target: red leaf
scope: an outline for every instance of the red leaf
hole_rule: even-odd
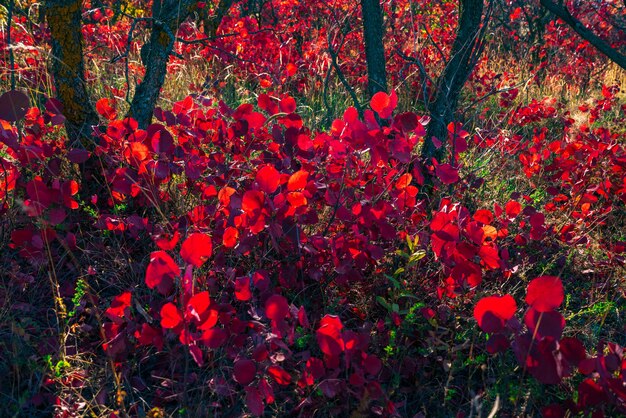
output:
[[[274,392],[272,386],[268,383],[267,379],[264,378],[260,380],[258,387],[267,404],[273,404],[275,400]]]
[[[238,300],[242,301],[246,301],[251,299],[252,295],[250,288],[250,278],[246,276],[238,277],[235,282],[235,295]]]
[[[214,309],[209,309],[207,314],[205,315],[207,319],[203,318],[201,319],[205,320],[197,327],[201,330],[205,331],[213,328],[217,323],[219,318],[219,314],[218,310]]]
[[[212,328],[204,331],[201,337],[201,341],[209,348],[214,349],[218,348],[225,343],[228,336],[224,330],[220,328]]]
[[[180,100],[182,101],[175,102],[172,108],[172,112],[177,115],[186,114],[192,109],[194,102],[193,104],[193,99],[190,95],[184,98],[186,99]]]
[[[204,366],[204,361],[202,352],[200,348],[196,345],[189,345],[189,347],[190,353],[196,364],[200,367]]]
[[[228,187],[223,187],[218,193],[218,199],[221,205],[225,207],[227,207],[230,203],[231,197],[236,191],[234,188]]]
[[[435,169],[437,177],[445,184],[452,184],[458,182],[459,180],[458,170],[454,168],[449,164],[441,164],[437,165]]]
[[[67,157],[70,162],[77,164],[81,164],[88,160],[90,153],[87,151],[83,149],[72,149],[72,150],[68,152]]]
[[[274,99],[264,93],[259,95],[257,101],[259,108],[263,110],[272,115],[278,112],[278,105],[276,104]]]
[[[564,289],[560,278],[555,276],[542,276],[531,281],[527,288],[526,303],[539,312],[548,312],[560,306],[564,299]]]
[[[180,276],[180,269],[171,257],[163,251],[157,251],[152,253],[151,252],[150,262],[146,271],[145,281],[147,286],[152,289],[157,288],[160,293],[165,295],[170,292],[173,284],[174,278]]]
[[[266,121],[266,119],[264,115],[258,112],[251,112],[251,113],[244,115],[242,118],[248,122],[249,128],[257,130],[258,129],[263,126]]]
[[[287,300],[283,296],[275,294],[269,297],[266,301],[265,306],[265,310],[267,318],[273,320],[281,320],[285,318],[289,313],[289,308]]]
[[[257,191],[253,190],[249,190],[244,193],[242,200],[241,208],[247,213],[251,213],[256,210],[260,210],[263,206],[265,197],[262,192]]]
[[[178,242],[180,237],[179,231],[175,231],[173,235],[166,234],[162,234],[154,237],[154,240],[157,246],[162,250],[166,251],[170,251],[174,249]]]
[[[115,297],[112,301],[109,308],[108,308],[105,313],[114,323],[118,319],[123,318],[129,311],[126,310],[130,308],[131,302],[131,293],[127,291]]]
[[[541,240],[546,232],[546,227],[544,226],[545,220],[545,214],[537,212],[533,214],[529,217],[529,222],[531,225],[531,230],[530,235],[531,239],[536,240]]]
[[[287,96],[283,97],[279,104],[279,109],[280,107],[281,112],[288,113],[292,113],[296,111],[296,103],[294,98],[290,96]]]
[[[503,296],[493,296],[482,298],[476,305],[474,309],[474,317],[483,331],[489,333],[497,332],[503,329],[506,322],[514,316],[517,309],[516,303],[512,296],[507,294]]]
[[[500,265],[500,259],[497,248],[493,246],[489,245],[483,245],[480,249],[478,254],[487,267],[493,269],[497,269]]]
[[[310,328],[310,325],[308,317],[305,310],[304,306],[301,306],[298,311],[298,321],[301,326],[305,328]]]
[[[504,352],[506,350],[510,347],[510,343],[509,339],[505,336],[498,333],[491,336],[487,342],[486,349],[489,354],[495,354],[500,352]]]
[[[129,157],[129,162],[136,164],[138,164],[145,160],[150,156],[150,152],[147,146],[141,142],[131,142],[129,145],[130,156]]]
[[[260,391],[256,388],[255,388],[249,386],[245,388],[245,394],[246,392],[245,399],[246,405],[252,415],[259,416],[263,415],[264,409],[264,405],[262,400]]]
[[[532,308],[529,308],[524,317],[524,321],[534,338],[538,340],[547,337],[551,337],[557,340],[561,338],[563,330],[565,326],[565,319],[561,314],[555,311],[550,311],[541,313]]]
[[[0,157],[0,200],[9,192],[14,189],[18,178],[20,174],[17,168],[12,164],[6,160]]]
[[[11,90],[6,92],[0,96],[0,118],[8,122],[15,122],[24,118],[27,113],[29,106],[29,100],[27,95],[20,91],[15,90]]]
[[[364,361],[364,367],[367,373],[373,376],[377,375],[380,371],[382,367],[382,363],[381,361],[377,356],[373,355],[368,355],[366,359]]]
[[[160,311],[161,319],[161,325],[163,328],[170,329],[178,327],[182,323],[183,319],[177,307],[172,303],[171,302],[164,304]]]
[[[199,323],[205,317],[209,307],[211,304],[210,296],[208,291],[203,291],[192,296],[189,300],[187,308],[188,317],[194,317]]]
[[[316,338],[322,352],[328,356],[335,357],[339,356],[345,348],[345,345],[341,333],[343,326],[340,319],[336,316],[332,315],[325,315],[320,322],[320,326],[316,333]]]
[[[246,359],[242,359],[234,362],[233,376],[235,380],[242,385],[246,385],[252,382],[255,378],[257,369],[256,364],[253,360]]]
[[[305,188],[307,184],[309,172],[302,170],[300,170],[290,176],[287,187],[289,191],[301,190]]]
[[[194,265],[196,267],[202,266],[207,259],[212,255],[212,242],[210,236],[202,233],[194,233],[189,235],[181,247],[180,254],[182,258],[186,263]]]
[[[158,350],[162,350],[163,344],[163,338],[161,329],[156,329],[145,323],[143,323],[141,329],[135,331],[134,335],[140,345],[154,345]]]
[[[313,149],[314,147],[314,142],[307,135],[301,134],[302,135],[298,135],[297,142],[298,147],[303,151],[309,151]]]
[[[485,209],[481,209],[476,211],[473,217],[476,221],[480,222],[485,225],[490,225],[493,221],[493,215],[491,211]]]
[[[475,287],[479,285],[482,281],[482,271],[479,265],[473,262],[469,261],[463,261],[459,260],[455,267],[451,270],[451,277],[458,283],[463,285],[466,283],[471,287]]]
[[[96,111],[102,116],[106,119],[110,121],[116,119],[117,115],[115,108],[114,110],[115,100],[107,98],[101,98],[96,103]]]
[[[297,67],[296,65],[292,63],[288,63],[286,66],[286,71],[288,76],[294,76],[297,71]]]
[[[377,112],[380,118],[385,119],[390,118],[397,104],[397,94],[393,90],[391,96],[384,92],[375,93],[370,102],[370,105],[373,110]]]
[[[258,171],[256,176],[256,180],[259,185],[260,189],[268,194],[273,193],[278,187],[280,183],[280,174],[274,167],[270,165],[266,165]]]
[[[395,184],[395,188],[399,190],[403,190],[407,188],[411,183],[413,176],[409,173],[405,173],[399,178]]]
[[[161,153],[170,154],[174,151],[174,141],[172,135],[166,130],[164,126],[157,124],[153,124],[147,128],[150,139],[150,143],[153,151],[157,153]]]
[[[287,199],[291,206],[296,207],[305,206],[308,202],[308,201],[305,195],[301,192],[291,192],[287,195]]]
[[[291,375],[279,366],[273,365],[268,367],[267,371],[270,376],[280,385],[287,386],[291,381]]]
[[[232,248],[235,247],[239,238],[239,233],[236,227],[227,227],[224,232],[223,237],[223,242],[224,246],[228,248]]]
[[[403,113],[399,114],[394,117],[394,125],[400,128],[403,132],[405,134],[409,133],[416,129],[420,125],[416,114],[411,112],[406,112],[408,113]],[[419,136],[422,136],[423,134],[418,133]]]
[[[516,201],[510,200],[505,206],[505,210],[508,218],[510,219],[514,219],[521,212],[522,208],[520,203]]]
[[[578,388],[578,405],[582,408],[589,408],[596,405],[604,403],[607,401],[607,396],[602,387],[591,378],[588,378],[581,382]]]
[[[562,354],[567,361],[576,366],[578,366],[581,362],[587,358],[586,350],[583,344],[577,339],[573,337],[566,337],[559,341],[559,349]]]
[[[532,336],[528,333],[524,333],[515,338],[513,349],[519,364],[523,366],[528,372],[540,382],[546,384],[558,384],[568,372],[567,368],[563,368],[560,357],[556,348],[556,341],[551,338],[543,339],[537,342],[532,340]]]
[[[306,368],[307,372],[311,373],[311,374],[314,379],[318,379],[323,378],[326,373],[323,362],[319,359],[314,357],[310,357],[306,364]]]

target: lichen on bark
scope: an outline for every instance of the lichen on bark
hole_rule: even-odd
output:
[[[92,126],[97,124],[99,120],[88,94],[85,82],[83,56],[83,43],[81,27],[81,18],[82,4],[81,0],[48,0],[45,4],[45,14],[50,32],[50,38],[52,53],[50,67],[53,76],[57,99],[61,102],[66,120],[65,124],[68,136],[71,142],[79,141],[88,147],[92,145],[91,132]]]

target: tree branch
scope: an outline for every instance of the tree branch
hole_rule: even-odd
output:
[[[540,0],[541,4],[552,13],[563,21],[568,25],[585,40],[589,42],[593,46],[600,52],[623,69],[626,70],[626,56],[622,54],[611,46],[610,44],[598,36],[589,29],[584,26],[581,22],[571,15],[569,11],[565,6],[559,5],[549,0]]]

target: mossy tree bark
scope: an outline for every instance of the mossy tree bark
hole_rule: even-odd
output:
[[[72,143],[79,141],[88,148],[93,148],[92,127],[100,122],[89,95],[85,83],[83,52],[83,40],[81,26],[82,0],[46,0],[45,5],[45,14],[51,34],[52,59],[51,70],[54,80],[57,98],[63,106],[68,136]],[[146,68],[145,76],[135,91],[128,116],[135,118],[142,129],[150,124],[154,108],[165,80],[169,57],[173,50],[176,34],[180,25],[193,12],[197,9],[198,0],[156,0],[152,5],[151,31],[149,40],[142,49],[142,60]],[[220,0],[217,10],[215,29],[234,0]]]
[[[48,0],[45,4],[45,14],[51,34],[52,59],[50,65],[56,91],[56,96],[63,106],[63,113],[66,119],[65,125],[70,143],[80,142],[87,147],[93,146],[92,127],[100,122],[87,91],[85,81],[83,55],[83,40],[81,28],[81,0]]]

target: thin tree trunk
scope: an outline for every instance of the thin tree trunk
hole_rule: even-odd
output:
[[[203,21],[204,31],[206,38],[215,38],[220,24],[223,18],[229,10],[235,0],[220,0],[215,11],[215,16],[208,16],[208,9],[209,8],[205,7],[199,11],[200,15]]]
[[[435,158],[440,162],[446,150],[444,146],[437,148],[432,138],[437,138],[443,145],[447,140],[447,127],[449,123],[455,120],[455,115],[461,90],[473,70],[477,60],[476,47],[479,41],[483,9],[483,0],[461,0],[459,5],[460,15],[456,38],[453,43],[450,59],[443,73],[439,78],[436,94],[434,101],[429,107],[431,119],[422,150],[422,156],[426,158]]]
[[[66,120],[65,125],[70,143],[82,142],[85,147],[89,148],[93,147],[92,126],[99,124],[99,119],[86,89],[84,74],[83,49],[83,40],[81,28],[81,0],[51,0],[45,3],[45,14],[51,34],[52,59],[51,64],[51,72],[53,76],[57,99],[61,102]]]
[[[192,0],[187,0],[180,2],[173,0],[164,0],[162,1],[154,1],[152,8],[152,28],[149,41],[142,48],[142,60],[146,70],[144,77],[136,89],[131,104],[128,116],[132,117],[138,122],[139,128],[145,129],[151,122],[154,109],[166,76],[169,57],[172,52],[176,34],[180,25],[190,14],[196,2]]]
[[[383,19],[381,6],[379,0],[361,0],[361,4],[363,19],[363,35],[365,43],[365,51],[367,64],[368,80],[368,92],[370,99],[376,92],[387,91],[387,86],[386,63],[383,41]]]

